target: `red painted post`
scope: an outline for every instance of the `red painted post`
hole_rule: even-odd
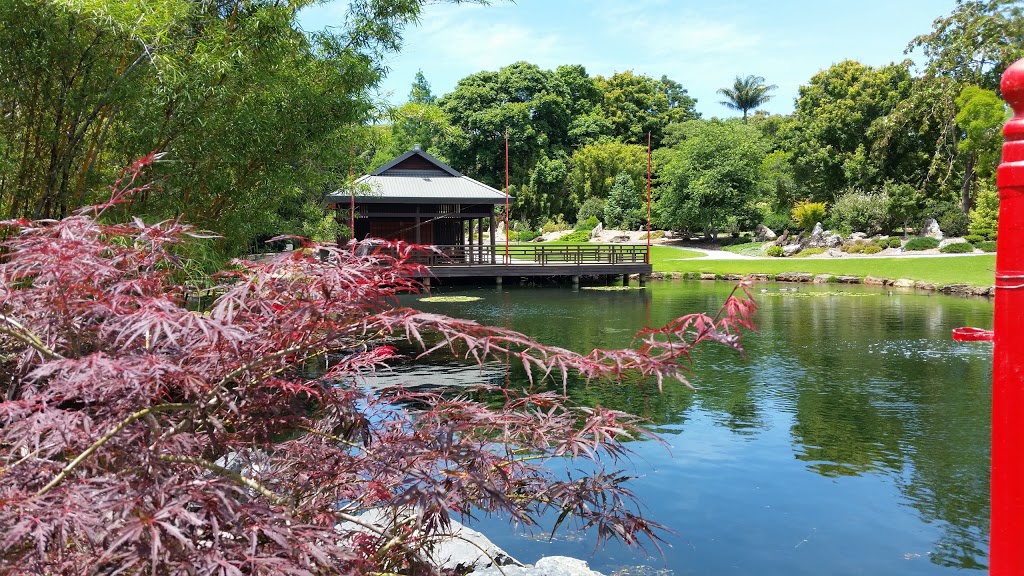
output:
[[[1005,143],[997,177],[1000,199],[1000,208],[997,240],[993,364],[990,574],[994,576],[1016,576],[1024,574],[1024,60],[1020,60],[1009,67],[1003,75],[1001,88],[1004,98],[1016,113],[1004,128]]]

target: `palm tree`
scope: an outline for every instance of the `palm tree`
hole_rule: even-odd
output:
[[[768,92],[777,89],[777,85],[764,85],[764,77],[749,75],[744,78],[737,76],[732,87],[720,89],[716,91],[727,98],[720,102],[728,108],[741,111],[743,115],[743,121],[746,122],[748,112],[769,101],[773,97]]]

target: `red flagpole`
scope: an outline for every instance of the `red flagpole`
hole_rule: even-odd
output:
[[[510,233],[509,224],[509,159],[508,136],[508,128],[506,128],[505,135],[505,265],[509,265],[509,237]]]
[[[648,137],[648,154],[647,177],[647,262],[650,263],[651,235],[651,133],[649,130]]]

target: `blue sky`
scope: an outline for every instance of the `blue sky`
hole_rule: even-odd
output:
[[[460,78],[482,70],[495,70],[521,59],[551,70],[562,64],[583,64],[592,76],[630,70],[658,78],[663,74],[681,83],[698,102],[697,109],[706,117],[736,115],[720,104],[717,89],[731,85],[736,75],[755,74],[778,86],[774,99],[762,108],[774,113],[790,113],[800,85],[807,83],[814,73],[846,58],[874,66],[904,59],[903,49],[914,36],[930,31],[933,20],[951,13],[956,0],[531,0],[495,1],[489,6],[430,3],[425,8],[420,25],[406,31],[404,49],[387,60],[391,71],[381,88],[383,98],[398,105],[405,102],[416,71],[422,69],[437,96],[452,90]],[[347,2],[339,1],[311,8],[300,17],[306,30],[343,23]]]

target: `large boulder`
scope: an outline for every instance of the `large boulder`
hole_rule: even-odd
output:
[[[947,238],[940,241],[938,248],[940,249],[952,244],[968,243],[966,239],[958,237],[953,238]]]
[[[603,224],[599,222],[597,226],[591,231],[590,236],[592,238],[599,238],[604,229]]]
[[[755,240],[762,242],[774,240],[777,238],[777,234],[763,224],[758,224],[755,230]]]
[[[938,239],[938,240],[942,240],[944,236],[936,220],[934,219],[930,219],[926,221],[921,233],[921,235]]]
[[[800,252],[803,248],[802,244],[796,243],[794,244],[789,244],[783,247],[783,255],[786,257],[792,256]]]

